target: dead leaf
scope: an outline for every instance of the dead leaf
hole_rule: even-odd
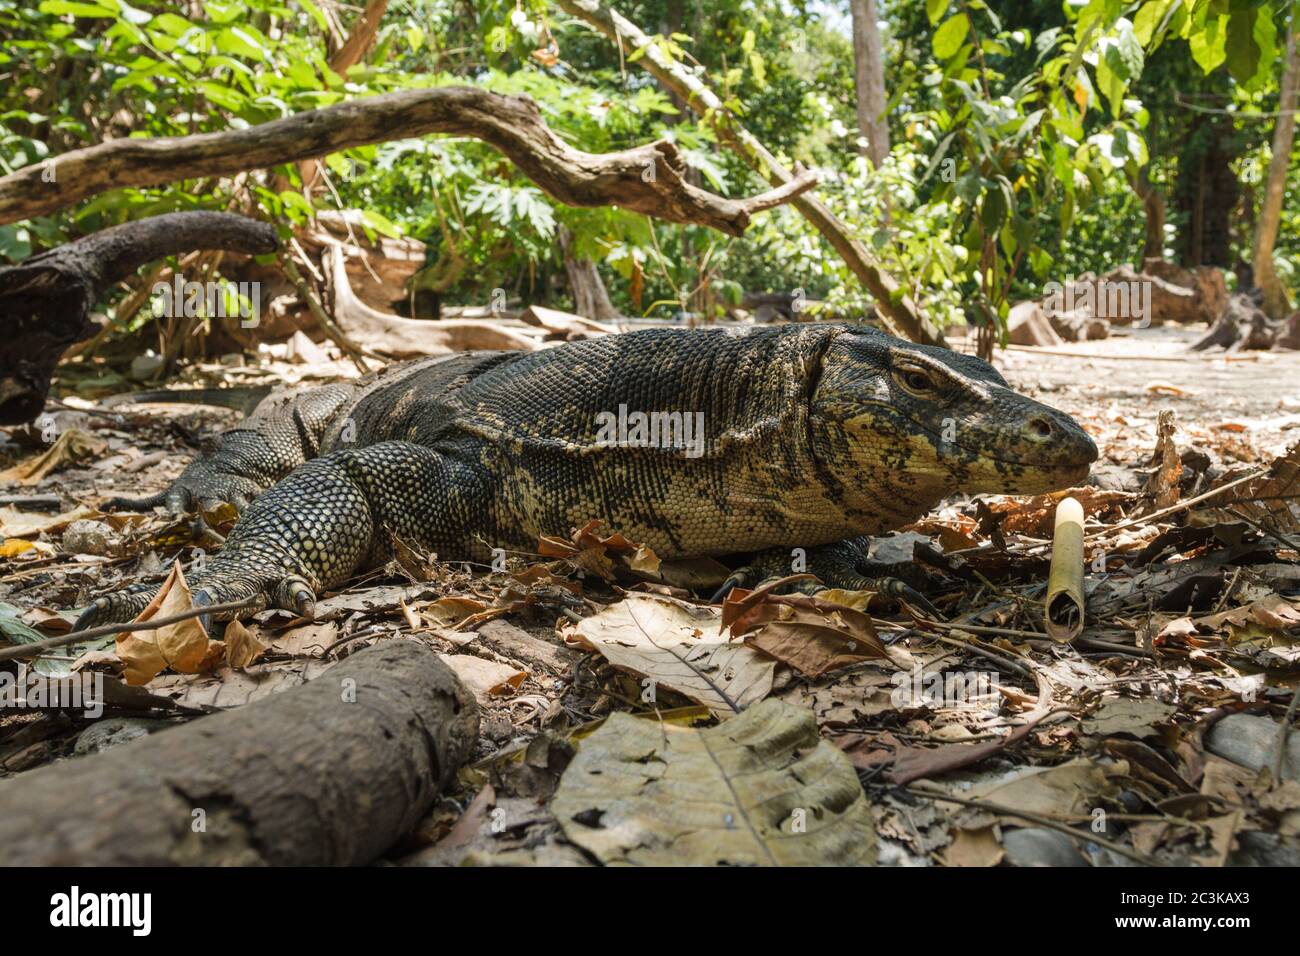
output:
[[[82,505],[70,511],[53,516],[30,512],[23,512],[12,506],[0,507],[0,535],[9,538],[33,538],[43,533],[52,533],[63,529],[77,520],[98,518],[103,516],[96,509]]]
[[[507,694],[518,688],[527,677],[527,673],[507,665],[466,654],[448,655],[438,655],[457,675],[470,691],[477,697]]]
[[[877,635],[870,617],[862,611],[816,597],[801,594],[779,595],[767,589],[752,591],[737,588],[728,595],[722,610],[722,620],[734,637],[743,636],[746,643],[811,677],[819,677],[830,671],[869,659],[889,657]]]
[[[958,828],[954,834],[953,841],[944,851],[942,857],[944,865],[950,867],[989,867],[998,865],[1006,853],[997,838],[993,824],[975,829]]]
[[[251,631],[235,619],[227,625],[224,635],[225,653],[225,663],[233,669],[244,669],[253,663],[266,652],[268,646],[261,642]]]
[[[1160,510],[1171,506],[1179,500],[1179,481],[1184,469],[1173,439],[1176,429],[1174,412],[1170,409],[1164,409],[1159,412],[1157,424],[1157,440],[1152,462],[1155,467],[1144,488],[1144,494],[1150,498],[1152,510]]]
[[[562,777],[551,807],[567,838],[605,864],[666,865],[866,865],[874,861],[876,850],[872,814],[851,764],[832,744],[819,738],[813,714],[780,701],[766,700],[712,728],[697,730],[617,713],[582,743]]]
[[[216,643],[210,640],[199,618],[194,617],[155,629],[120,633],[116,638],[116,653],[125,666],[124,678],[129,685],[143,685],[168,668],[179,673],[196,673],[215,665],[214,652],[209,646]],[[133,623],[139,623],[172,616],[194,609],[192,595],[183,575],[180,564],[176,563],[159,591]]]
[[[35,485],[49,474],[62,467],[80,460],[102,454],[107,450],[107,443],[78,428],[70,428],[60,434],[53,444],[44,452],[0,473],[0,481],[12,481],[24,485]]]

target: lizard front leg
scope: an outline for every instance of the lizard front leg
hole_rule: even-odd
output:
[[[220,604],[252,598],[253,603],[242,615],[270,605],[310,615],[316,594],[389,554],[391,533],[441,551],[466,552],[472,535],[493,527],[490,486],[477,466],[425,446],[404,442],[388,442],[337,452],[301,466],[250,505],[220,550],[190,582],[196,604]],[[96,600],[79,619],[78,628],[129,620],[142,610],[158,589],[152,585],[123,590]]]
[[[797,582],[790,586],[795,590],[814,594],[827,588],[874,592],[889,598],[904,600],[935,617],[940,617],[938,610],[910,583],[897,576],[899,570],[869,559],[870,537],[860,536],[806,549],[801,567],[816,577],[816,581]],[[746,565],[732,574],[713,598],[715,602],[721,600],[735,586],[757,587],[765,582],[798,573],[793,549],[773,548],[755,554]]]

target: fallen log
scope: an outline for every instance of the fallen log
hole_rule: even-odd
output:
[[[0,270],[0,420],[1,425],[19,424],[33,420],[43,408],[53,370],[66,347],[93,334],[97,329],[88,317],[97,300],[110,286],[133,273],[141,265],[168,255],[197,250],[225,250],[256,254],[274,252],[278,242],[275,228],[270,224],[227,213],[197,211],[164,214],[118,225],[56,248]]]
[[[1223,312],[1203,337],[1189,347],[1194,351],[1203,351],[1212,347],[1221,347],[1230,351],[1265,350],[1272,348],[1278,331],[1256,304],[1249,296],[1239,293],[1231,295]]]
[[[508,349],[531,350],[538,348],[537,340],[522,332],[510,329],[493,320],[457,319],[430,320],[408,319],[373,308],[361,300],[351,287],[342,245],[335,244],[325,252],[325,267],[332,295],[334,319],[349,339],[371,352],[396,359],[480,349]]]
[[[104,752],[36,769],[0,783],[0,865],[347,865],[371,862],[413,827],[474,748],[479,728],[475,701],[433,651],[413,641],[388,641],[354,654],[313,681],[239,708],[205,717]]]

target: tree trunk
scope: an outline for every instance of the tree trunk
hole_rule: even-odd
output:
[[[125,866],[152,865],[356,865],[370,862],[410,831],[473,751],[479,730],[476,701],[436,654],[416,641],[390,640],[358,652],[310,682],[235,709],[201,718],[99,754],[67,760],[0,782],[0,865]]]
[[[1163,259],[1165,212],[1165,202],[1160,192],[1150,180],[1147,167],[1140,168],[1136,176],[1130,178],[1130,183],[1135,193],[1142,201],[1145,215],[1145,236],[1142,254],[1135,266],[1140,272],[1147,259]]]
[[[879,30],[876,0],[850,0],[853,24],[853,38],[855,70],[856,113],[860,135],[868,141],[863,151],[875,168],[879,168],[890,151],[888,123],[884,114],[886,106],[882,41]]]
[[[1279,108],[1273,136],[1271,162],[1253,244],[1253,267],[1255,284],[1264,294],[1263,310],[1270,318],[1281,319],[1290,312],[1290,303],[1284,287],[1273,267],[1273,252],[1280,223],[1287,173],[1294,137],[1298,85],[1300,81],[1300,54],[1296,41],[1295,18],[1300,12],[1294,12],[1287,34],[1285,66],[1280,89]]]
[[[562,227],[559,233],[559,241],[564,259],[564,266],[573,298],[575,314],[599,322],[611,321],[623,317],[612,303],[594,262],[586,258],[578,258],[572,253],[572,231]]]

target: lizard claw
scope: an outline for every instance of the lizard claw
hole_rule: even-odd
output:
[[[752,569],[746,566],[737,569],[727,578],[709,600],[710,604],[721,603],[734,588],[744,586],[752,573]]]
[[[918,609],[931,619],[940,621],[944,620],[941,613],[926,597],[902,580],[893,577],[879,578],[874,583],[879,589],[879,593],[902,601]]]
[[[275,587],[273,605],[283,609],[293,611],[302,617],[314,617],[316,596],[309,583],[302,577],[295,575],[284,579]]]

